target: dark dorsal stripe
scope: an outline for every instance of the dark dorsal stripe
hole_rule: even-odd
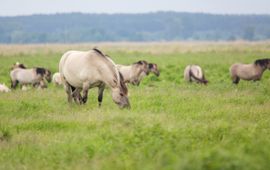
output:
[[[46,71],[46,69],[38,67],[36,69],[36,73],[42,76],[45,75]]]
[[[259,59],[254,62],[256,65],[264,66],[268,64],[270,59],[266,59],[268,58],[264,59]]]

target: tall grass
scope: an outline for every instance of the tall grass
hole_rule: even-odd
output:
[[[9,93],[0,93],[0,169],[154,169],[190,169],[194,170],[207,169],[251,169],[269,169],[270,151],[270,118],[269,114],[270,106],[270,74],[267,70],[260,82],[242,82],[237,86],[232,85],[229,75],[229,68],[232,63],[237,62],[251,63],[258,58],[269,57],[270,47],[269,43],[199,43],[165,43],[135,44],[131,43],[109,44],[98,44],[103,51],[111,56],[116,63],[128,64],[143,59],[157,64],[162,74],[158,78],[153,75],[148,76],[139,87],[129,86],[129,96],[131,104],[131,110],[121,110],[113,103],[109,89],[105,89],[104,100],[101,108],[98,107],[97,96],[97,89],[90,89],[89,100],[86,105],[67,104],[64,90],[51,84],[46,90],[31,89],[27,91],[15,90]],[[17,61],[24,63],[29,67],[36,66],[44,66],[56,72],[61,55],[68,49],[87,49],[87,44],[81,45],[36,45],[22,46],[13,45],[0,47],[0,83],[5,83],[9,85],[9,67]],[[201,65],[204,69],[209,82],[207,86],[183,82],[183,72],[185,65],[194,63]],[[3,49],[13,49],[10,53]]]

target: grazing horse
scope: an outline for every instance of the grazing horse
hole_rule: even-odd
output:
[[[266,69],[270,69],[270,59],[259,59],[254,62],[255,63],[249,64],[240,64],[242,63],[233,64],[230,68],[230,72],[232,80],[234,84],[238,84],[240,80],[241,79],[250,81],[249,80],[257,81],[260,80],[263,74],[263,73]]]
[[[23,64],[15,63],[17,64],[14,64],[10,73],[11,83],[11,88],[15,89],[18,83],[19,83],[23,86],[26,85],[31,84],[34,86],[38,86],[42,88],[46,88],[47,87],[44,79],[46,79],[49,83],[51,80],[51,72],[47,69],[38,67],[34,68],[27,69]]]
[[[207,84],[208,82],[205,78],[204,74],[201,67],[197,65],[190,65],[186,66],[186,67],[184,71],[184,78],[186,81],[193,82],[193,81],[198,83]]]
[[[0,92],[10,92],[11,90],[4,84],[0,84]]]
[[[64,54],[61,59],[59,63],[59,70],[64,87],[68,97],[68,102],[72,102],[72,98],[78,103],[86,103],[88,95],[88,91],[90,88],[97,87],[99,88],[98,93],[98,98],[99,106],[101,106],[103,95],[104,88],[106,84],[111,89],[113,101],[121,108],[130,108],[129,101],[127,95],[127,88],[123,82],[121,75],[117,69],[113,61],[107,56],[97,49],[95,49],[88,51],[69,51]],[[82,91],[82,97],[80,92]]]
[[[52,77],[52,82],[56,85],[62,85],[63,84],[61,78],[61,77],[59,72],[55,73],[54,73]]]
[[[134,63],[131,65],[124,65],[116,64],[117,68],[122,75],[123,75],[124,81],[126,83],[130,83],[134,85],[139,85],[142,78],[149,74],[148,63],[145,61],[139,61],[135,63]]]

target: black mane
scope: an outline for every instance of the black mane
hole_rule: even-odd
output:
[[[141,64],[139,65],[147,64],[147,62],[143,60],[140,60],[140,61],[133,63],[136,64]]]
[[[256,65],[264,66],[267,65],[270,61],[270,59],[266,58],[264,59],[259,59],[254,62]]]
[[[25,64],[18,64],[18,67],[24,69],[25,69],[27,68],[23,65]]]
[[[36,69],[36,73],[41,75],[41,76],[45,75],[46,71],[46,69],[38,67]]]
[[[93,50],[102,56],[105,57],[105,53],[104,55],[99,49],[95,48],[93,48]]]
[[[155,66],[151,63],[149,63],[148,66],[149,69],[151,69]]]

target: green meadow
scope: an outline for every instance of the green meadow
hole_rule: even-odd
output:
[[[41,66],[49,68],[53,72],[57,72],[59,60],[64,52],[71,49],[78,50],[86,50],[97,47],[112,58],[116,63],[125,64],[130,64],[139,60],[145,60],[157,64],[160,70],[160,76],[156,77],[152,74],[142,80],[140,87],[128,85],[131,110],[121,110],[113,103],[109,89],[105,89],[102,106],[98,108],[97,89],[90,89],[88,102],[84,105],[68,104],[64,89],[51,84],[44,90],[32,88],[24,92],[18,88],[8,93],[0,93],[0,169],[7,170],[12,169],[16,170],[25,169],[35,170],[40,169],[80,169],[103,170],[119,169],[154,170],[160,169],[175,170],[266,170],[270,168],[270,71],[266,70],[261,81],[257,82],[240,81],[238,86],[232,84],[229,73],[229,66],[235,62],[250,63],[259,58],[270,58],[270,42],[234,42],[230,43],[220,42],[215,43],[203,42],[184,42],[162,43],[119,43],[28,45],[0,45],[0,82],[10,86],[9,72],[11,65],[18,61],[29,67]],[[185,82],[183,78],[184,67],[189,64],[198,64],[202,67],[209,82],[208,86]]]

